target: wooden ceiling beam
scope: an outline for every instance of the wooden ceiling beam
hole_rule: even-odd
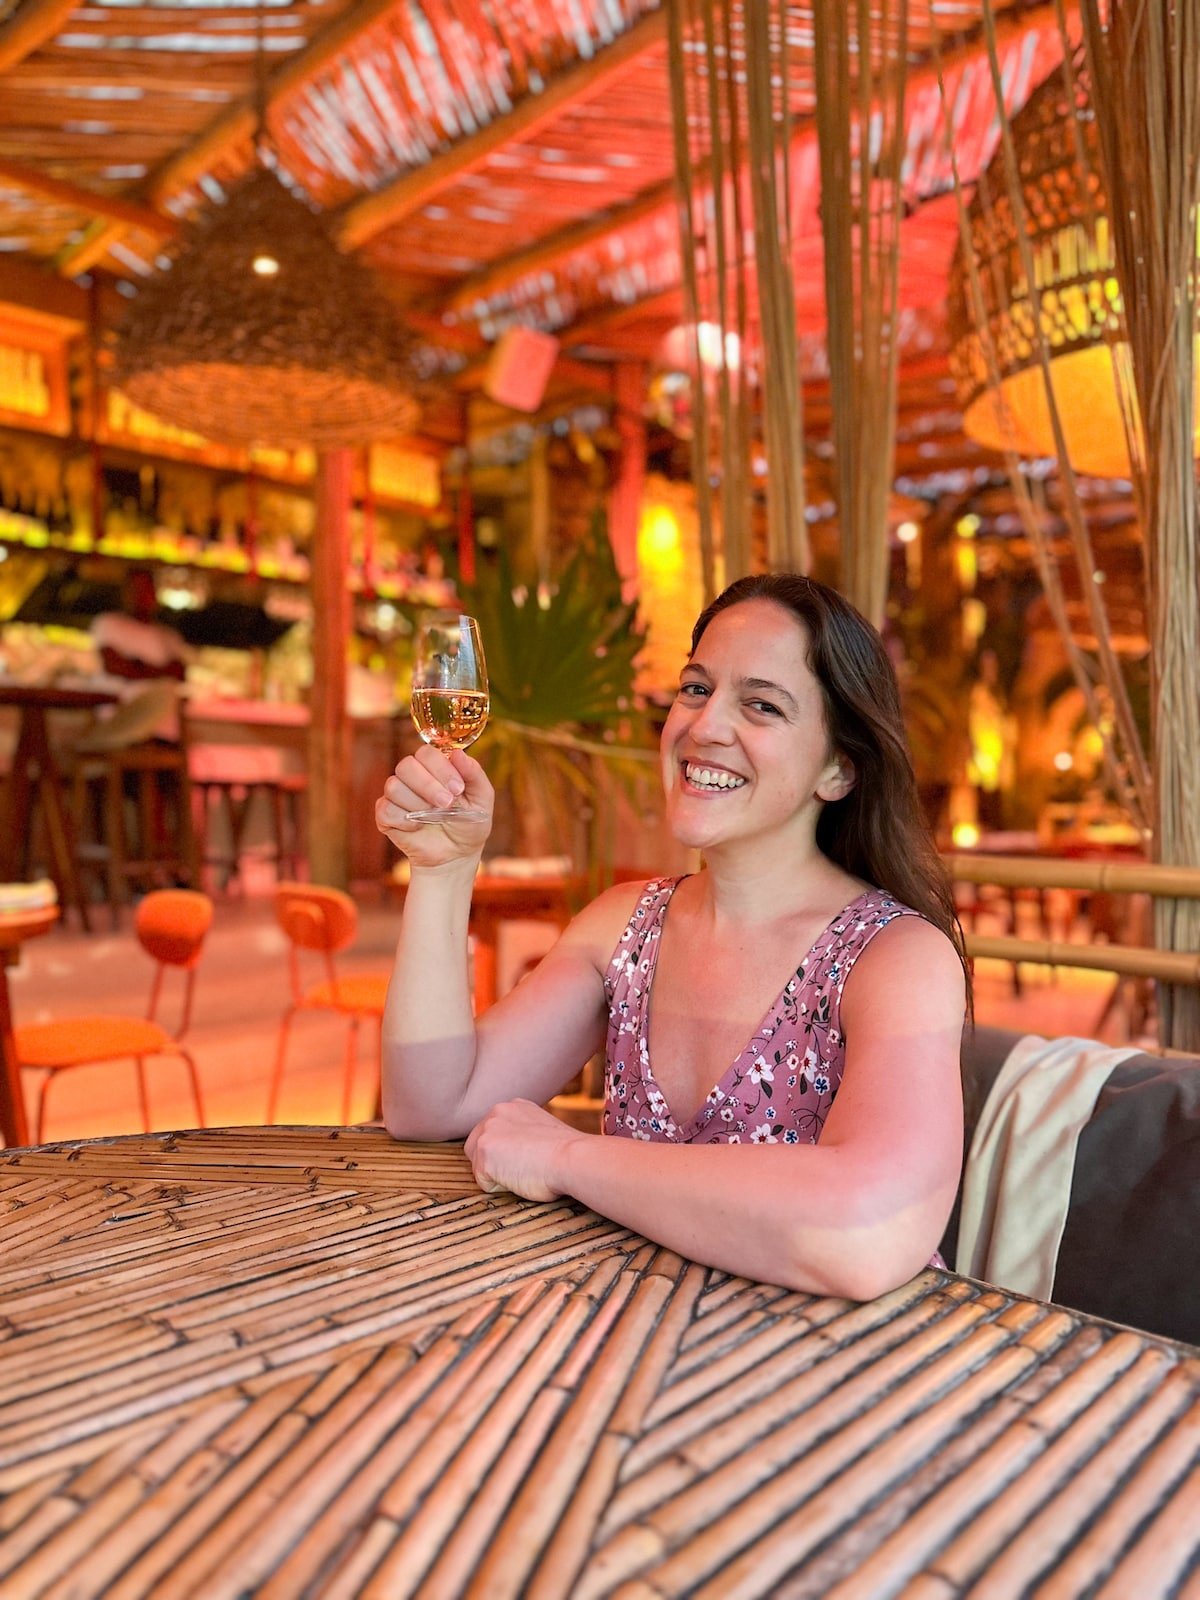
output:
[[[148,177],[141,189],[152,203],[160,205],[173,194],[209,171],[225,153],[253,135],[256,119],[254,98],[242,96],[220,113],[188,146]],[[318,74],[360,35],[395,8],[396,0],[369,0],[351,7],[305,49],[291,57],[267,78],[267,108],[298,91]],[[123,226],[89,230],[83,239],[61,252],[56,265],[66,276],[75,276],[95,266],[127,230]],[[167,222],[172,234],[177,225]],[[162,215],[151,210],[148,215]]]
[[[25,0],[12,17],[0,27],[0,74],[19,63],[56,35],[69,16],[77,7],[77,0]]]
[[[301,90],[374,25],[396,8],[397,0],[363,0],[351,6],[304,49],[290,57],[268,77],[266,88],[268,109]],[[256,116],[254,97],[246,95],[221,113],[187,147],[151,175],[145,186],[148,197],[156,204],[205,175],[224,154],[253,135]]]
[[[647,188],[627,203],[610,209],[583,223],[574,223],[464,279],[441,304],[444,310],[457,313],[463,311],[476,301],[486,299],[528,275],[551,268],[570,255],[655,214],[674,202],[676,192],[674,180],[670,179]]]
[[[105,195],[51,175],[25,163],[0,157],[0,181],[52,200],[70,208],[149,232],[160,237],[172,237],[179,231],[176,221],[145,206],[118,196]]]
[[[475,133],[456,142],[395,182],[351,204],[343,214],[339,232],[342,245],[351,249],[407,217],[466,174],[482,165],[497,149],[514,140],[528,138],[568,108],[594,97],[631,69],[646,52],[661,44],[666,38],[665,6],[643,17],[615,41],[588,59],[557,73],[540,93],[526,95],[514,108]]]
[[[107,255],[111,247],[129,231],[124,223],[111,220],[98,220],[87,228],[81,238],[64,247],[55,258],[56,269],[65,277],[77,277],[89,271]]]

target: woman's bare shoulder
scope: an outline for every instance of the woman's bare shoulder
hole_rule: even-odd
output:
[[[651,883],[671,880],[648,878],[644,880],[620,882],[603,891],[575,916],[564,933],[558,947],[576,953],[586,953],[600,972],[605,969],[640,900]]]
[[[918,913],[896,917],[880,927],[861,954],[846,981],[842,1005],[843,1015],[855,1014],[885,996],[892,1000],[920,994],[923,1008],[930,1011],[946,1009],[961,1012],[965,994],[963,969],[958,953],[949,937]]]

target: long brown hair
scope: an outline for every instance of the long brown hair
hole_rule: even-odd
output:
[[[827,729],[833,750],[851,762],[856,780],[844,798],[824,803],[817,823],[816,842],[824,854],[844,871],[882,890],[919,913],[946,934],[957,951],[966,977],[968,1011],[971,1007],[971,976],[949,876],[936,850],[930,826],[921,807],[903,720],[895,671],[878,631],[838,592],[815,580],[792,573],[770,573],[737,579],[703,610],[693,630],[690,650],[695,651],[707,626],[719,612],[744,601],[766,598],[786,608],[804,625],[809,637],[809,664],[821,687]]]

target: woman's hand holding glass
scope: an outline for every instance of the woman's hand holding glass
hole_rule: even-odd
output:
[[[480,853],[490,830],[495,794],[480,765],[464,751],[485,728],[489,709],[488,679],[477,620],[454,610],[425,612],[415,637],[412,688],[412,719],[426,747],[399,763],[376,807],[377,827],[416,865],[440,865]]]
[[[426,746],[401,761],[385,784],[382,798],[376,803],[376,827],[417,866],[439,866],[480,854],[490,832],[495,791],[479,762],[461,750]],[[435,827],[414,817],[412,813],[427,813],[433,809],[445,814]],[[453,802],[463,800],[465,809],[455,809]]]
[[[487,671],[477,619],[451,609],[423,613],[415,637],[411,697],[411,716],[422,741],[442,752],[461,751],[474,742],[485,728],[490,708]],[[409,821],[440,825],[447,821],[444,807],[411,810]],[[455,798],[449,808],[461,815],[470,808],[470,802]],[[474,820],[490,820],[490,811]]]

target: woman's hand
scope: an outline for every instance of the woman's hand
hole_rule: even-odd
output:
[[[495,793],[481,765],[462,750],[441,751],[424,745],[418,752],[403,759],[385,783],[383,795],[376,803],[375,818],[378,829],[407,856],[414,866],[437,866],[479,855],[490,832]],[[409,811],[446,808],[461,796],[467,805],[487,812],[486,821],[475,818],[456,819],[451,812],[446,823],[422,823],[409,820]]]
[[[475,1127],[466,1141],[465,1152],[471,1161],[476,1181],[484,1192],[507,1191],[529,1200],[549,1201],[567,1192],[561,1179],[563,1157],[571,1145],[590,1136],[574,1130],[548,1112],[529,1101],[520,1099],[495,1105]]]

